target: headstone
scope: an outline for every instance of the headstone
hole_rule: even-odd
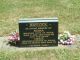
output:
[[[54,46],[58,46],[58,19],[56,18],[30,18],[32,19],[28,18],[30,19],[20,19],[19,22],[19,27],[20,41],[20,46],[27,47],[43,47]]]

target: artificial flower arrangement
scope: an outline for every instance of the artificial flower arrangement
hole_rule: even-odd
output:
[[[75,38],[75,36],[70,34],[68,31],[65,31],[61,34],[59,34],[58,39],[60,44],[66,45],[70,45],[74,44]]]
[[[18,32],[12,32],[8,37],[9,43],[12,45],[16,45],[16,43],[20,41],[19,34]]]
[[[67,45],[72,45],[74,43],[75,37],[75,36],[70,34],[68,31],[64,31],[63,33],[58,35],[58,39],[60,44]],[[10,34],[8,38],[10,44],[12,45],[16,45],[17,42],[20,42],[19,32],[14,32]]]

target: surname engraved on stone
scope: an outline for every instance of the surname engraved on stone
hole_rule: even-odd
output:
[[[47,23],[31,23],[29,27],[47,27]]]
[[[49,27],[47,23],[30,23],[28,28],[26,23],[26,26],[25,30],[34,29],[52,29],[52,27],[50,25]]]

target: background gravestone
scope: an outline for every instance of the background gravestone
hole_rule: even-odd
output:
[[[19,22],[19,27],[20,41],[20,46],[29,47],[37,47],[44,46],[42,47],[53,46],[57,46],[58,44],[58,19],[56,18],[32,18],[30,19],[20,19]]]

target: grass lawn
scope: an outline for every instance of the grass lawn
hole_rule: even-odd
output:
[[[59,19],[59,32],[61,32],[65,30],[68,30],[73,33],[80,34],[80,19],[79,21],[80,17],[80,0],[23,0],[25,1],[21,0],[0,0],[0,36],[8,35],[9,33],[16,30],[17,29],[18,31],[18,20],[21,18],[35,18],[33,17],[37,18],[40,17],[38,18],[42,17],[41,18],[47,17],[51,18],[49,17],[58,17]]]
[[[0,60],[79,60],[80,58],[80,42],[78,42],[76,41],[74,45],[69,45],[71,46],[67,45],[69,46],[64,45],[60,45],[51,47],[18,47],[7,45],[8,40],[7,39],[6,37],[0,37]]]
[[[33,50],[35,48],[31,48],[27,49],[29,48],[23,49],[19,49],[21,48],[11,50],[10,48],[7,50],[0,50],[0,60],[79,60],[80,58],[80,49],[76,49],[66,48],[62,48],[56,47],[58,48],[51,47],[53,48],[47,48],[49,49],[46,48],[41,50],[37,50],[35,47],[36,50]],[[33,49],[31,50],[33,51],[29,50],[29,49]],[[37,48],[40,49],[42,48]]]
[[[64,32],[62,31],[67,30],[74,34],[80,34],[80,0],[0,0],[0,36],[5,36],[9,34],[11,32],[15,31],[17,29],[18,31],[18,20],[21,18],[41,18],[39,17],[44,18],[45,16],[45,18],[49,17],[47,18],[58,17],[59,19],[59,32]],[[38,48],[39,47],[31,48],[23,48],[13,47],[6,45],[4,45],[6,44],[1,42],[4,41],[5,43],[5,39],[1,39],[0,37],[0,60],[80,60],[80,48],[72,48],[64,46],[52,47],[44,47],[46,48],[42,47]]]
[[[7,41],[7,38],[0,38],[0,60],[80,60],[80,43],[76,45],[78,46],[77,47],[73,46],[72,47],[70,46],[64,46],[60,45],[56,47],[29,47],[25,48],[17,47],[6,45]]]

